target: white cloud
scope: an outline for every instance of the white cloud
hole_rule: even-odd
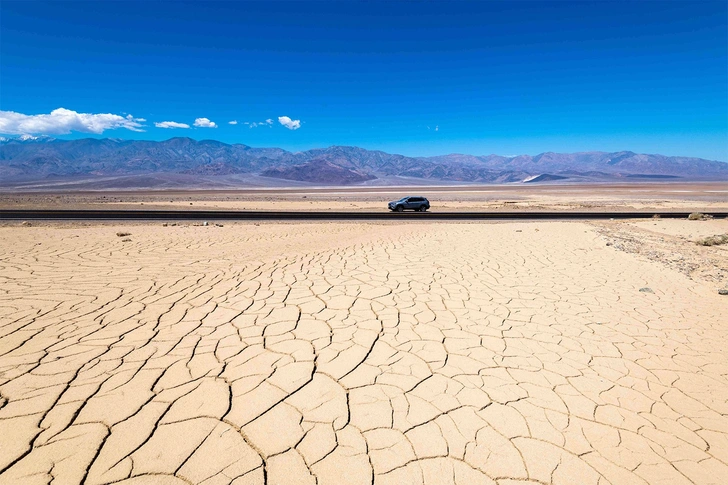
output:
[[[197,118],[194,123],[194,126],[198,127],[211,128],[217,128],[217,124],[213,122],[207,118]]]
[[[137,132],[143,132],[143,118],[135,118],[131,115],[124,116],[107,113],[94,114],[90,113],[80,113],[63,108],[54,109],[50,114],[28,115],[11,111],[0,111],[0,133],[15,134],[35,133],[40,134],[69,134],[73,131],[100,134],[107,130],[122,128]]]
[[[155,122],[155,126],[159,128],[173,129],[178,128],[190,128],[189,124],[175,122],[173,121],[166,121],[162,122]]]
[[[259,122],[244,122],[244,124],[248,126],[250,128],[255,128],[261,126],[272,126],[274,122],[272,119],[267,119],[267,120]]]
[[[436,126],[434,131],[437,131],[435,132],[439,131],[439,126]]]
[[[286,116],[279,116],[278,119],[279,123],[287,128],[291,130],[295,130],[299,128],[300,128],[301,124],[300,120],[292,120],[290,117]]]
[[[237,120],[231,120],[233,121],[229,121],[228,124],[232,125],[236,125],[238,124]]]

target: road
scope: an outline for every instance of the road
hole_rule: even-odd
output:
[[[593,212],[577,211],[520,211],[498,212],[406,212],[402,213],[380,212],[315,212],[293,211],[250,211],[204,210],[185,211],[181,210],[0,210],[0,220],[340,220],[383,220],[392,221],[397,220],[420,221],[461,220],[571,220],[626,219],[650,218],[654,217],[683,219],[688,217],[689,213],[672,211],[663,212],[645,211]],[[710,212],[706,214],[718,218],[728,217],[728,212]]]

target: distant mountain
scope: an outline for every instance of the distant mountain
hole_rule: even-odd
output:
[[[529,177],[523,180],[524,183],[533,183],[553,181],[563,180],[567,180],[569,178],[566,176],[555,175],[549,174],[540,174],[540,175]]]
[[[355,147],[337,146],[294,153],[278,148],[256,148],[241,144],[228,144],[212,140],[197,141],[189,138],[174,138],[159,142],[110,139],[57,140],[47,137],[0,138],[0,185],[8,187],[26,185],[31,181],[84,179],[90,185],[94,178],[124,177],[127,184],[142,175],[154,175],[143,180],[194,180],[196,176],[205,178],[207,184],[239,185],[244,180],[255,179],[257,184],[281,184],[270,179],[287,180],[320,185],[345,185],[377,182],[384,184],[391,180],[413,183],[485,183],[598,181],[683,180],[728,180],[728,163],[695,158],[640,154],[627,151],[614,153],[588,152],[565,154],[549,152],[534,156],[524,155],[509,157],[494,155],[480,156],[457,154],[429,157],[411,157]]]
[[[16,142],[47,142],[55,140],[54,138],[44,135],[39,136],[35,136],[27,134],[23,134],[16,137],[0,137],[0,143],[13,141]]]
[[[324,159],[318,158],[302,164],[290,166],[270,168],[261,173],[261,176],[314,183],[318,184],[349,185],[376,179],[377,177],[368,173],[357,170],[350,169],[340,165],[335,164]]]

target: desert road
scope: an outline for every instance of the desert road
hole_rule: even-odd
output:
[[[415,220],[424,221],[449,220],[579,220],[651,218],[657,216],[661,218],[683,219],[688,217],[689,212],[621,211],[598,212],[574,211],[514,211],[492,212],[411,212],[395,213],[382,211],[376,212],[268,211],[191,210],[187,211],[175,210],[0,210],[0,220],[172,220],[362,220]],[[728,218],[728,212],[709,212],[705,214],[717,218]]]

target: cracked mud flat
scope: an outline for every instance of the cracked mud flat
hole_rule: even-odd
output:
[[[5,484],[349,484],[689,484],[727,483],[728,472],[728,301],[710,285],[656,262],[609,247],[595,227],[581,222],[488,224],[235,224],[222,227],[162,227],[158,224],[24,227],[0,227],[0,483]],[[131,232],[125,243],[116,233]]]

